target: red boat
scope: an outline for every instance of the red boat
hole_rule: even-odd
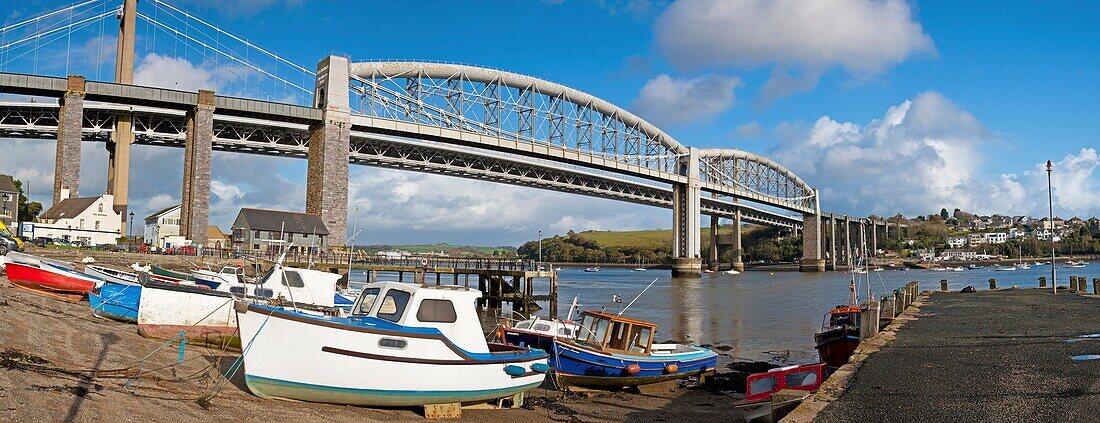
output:
[[[818,363],[809,365],[793,366],[772,369],[767,372],[751,374],[746,381],[746,397],[734,404],[734,409],[748,422],[771,421],[771,399],[773,394],[784,389],[791,389],[815,392],[825,380],[825,363]]]
[[[846,364],[860,342],[860,320],[861,308],[856,305],[855,287],[854,282],[849,286],[852,293],[851,305],[845,306],[838,306],[825,315],[822,326],[822,331],[815,334],[815,343],[821,360],[826,363],[829,367],[838,368]]]
[[[9,262],[4,265],[10,282],[17,287],[69,301],[75,302],[79,301],[86,296],[87,292],[93,289],[98,281],[88,276],[56,266],[44,262],[38,265],[13,262]]]

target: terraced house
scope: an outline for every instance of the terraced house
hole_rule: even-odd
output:
[[[320,216],[305,213],[249,208],[242,208],[232,226],[232,242],[235,247],[246,250],[278,252],[286,249],[290,251],[315,252],[327,250],[329,231]]]

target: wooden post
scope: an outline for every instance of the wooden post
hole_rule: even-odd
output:
[[[900,313],[899,300],[901,296],[900,291],[899,293],[896,289],[893,293],[893,300],[891,305],[892,307],[892,313],[893,317],[897,317]]]
[[[940,286],[941,292],[947,292],[948,290],[948,280],[944,279],[943,278],[940,282]]]
[[[860,335],[861,340],[870,338],[876,335],[879,330],[879,303],[873,300],[869,300],[866,308],[861,312]]]
[[[1044,275],[1043,277],[1039,277],[1039,287],[1041,288],[1045,288],[1046,286],[1047,279]]]
[[[997,289],[996,280],[995,278],[990,278],[989,281],[989,289],[991,290],[995,290]]]
[[[1096,295],[1100,295],[1100,278],[1094,278],[1093,281],[1093,294]]]

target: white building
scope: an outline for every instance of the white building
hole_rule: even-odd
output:
[[[955,249],[944,250],[941,254],[941,259],[950,261],[957,260],[973,260],[977,259],[978,252],[969,250]]]
[[[949,237],[946,242],[949,247],[954,248],[961,248],[967,246],[968,242],[968,238],[965,236],[955,236],[953,237]]]
[[[988,244],[1002,244],[1006,242],[1008,238],[1007,234],[1002,232],[984,233],[985,243]]]
[[[169,237],[180,236],[181,205],[175,205],[153,213],[145,218],[144,229],[144,242],[153,247],[160,249],[166,248],[166,239]]]
[[[89,245],[113,245],[121,235],[122,217],[113,209],[113,195],[108,194],[98,197],[68,198],[54,205],[41,216],[39,223],[29,223],[24,225],[24,236],[57,238],[83,242]],[[63,190],[62,197],[68,195],[67,190]]]
[[[968,239],[968,245],[972,247],[980,245],[986,243],[985,234],[979,233],[975,233],[973,234],[969,234]]]

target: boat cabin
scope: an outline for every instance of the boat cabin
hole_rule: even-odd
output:
[[[391,324],[409,328],[433,328],[437,330],[451,342],[467,352],[478,353],[490,352],[476,309],[476,301],[481,295],[480,291],[457,285],[430,286],[398,282],[378,282],[364,285],[352,309],[351,318],[362,318],[364,323],[376,323],[381,328]],[[382,320],[372,322],[372,319]]]
[[[276,265],[267,271],[258,281],[258,285],[248,284],[235,284],[229,287],[229,292],[238,295],[249,295],[264,298],[273,298],[282,297],[285,301],[327,307],[334,307],[336,285],[341,276],[337,274],[308,269],[293,268]]]
[[[774,393],[784,389],[790,389],[810,391],[816,391],[824,381],[825,377],[824,371],[825,367],[824,362],[810,365],[792,366],[772,369],[767,372],[752,374],[746,379],[746,395],[744,402],[768,401]]]
[[[826,314],[823,320],[823,329],[837,328],[842,327],[859,327],[860,323],[860,317],[862,309],[858,306],[838,306]]]
[[[641,355],[650,355],[656,324],[644,321],[598,311],[584,311],[582,314],[581,327],[576,337],[578,341],[592,347],[610,351]]]

